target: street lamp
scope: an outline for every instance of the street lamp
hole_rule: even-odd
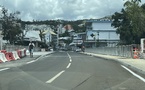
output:
[[[99,46],[99,31],[97,31],[97,37],[98,35],[97,43],[98,48]]]
[[[2,48],[3,45],[3,38],[2,31],[0,31],[0,48],[2,51],[3,47]]]

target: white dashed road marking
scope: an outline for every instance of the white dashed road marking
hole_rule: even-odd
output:
[[[71,65],[71,64],[70,62],[66,68],[68,69]]]
[[[4,71],[9,69],[11,68],[2,68],[4,69],[0,69],[0,71]]]
[[[52,78],[49,80],[45,82],[47,83],[51,83],[61,75],[66,71],[64,70],[60,72]],[[70,55],[67,53],[67,54],[69,58],[70,63],[68,64],[66,68],[68,69],[71,65],[72,60]]]
[[[35,62],[37,60],[33,60],[28,62],[25,64],[29,64]]]
[[[49,80],[45,82],[47,83],[51,83],[56,79],[62,74],[66,71],[64,70],[60,72],[52,78]]]

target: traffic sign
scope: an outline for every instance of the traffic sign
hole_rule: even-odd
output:
[[[94,37],[95,35],[93,33],[89,36]]]

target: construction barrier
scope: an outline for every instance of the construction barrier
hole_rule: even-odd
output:
[[[7,51],[5,50],[0,50],[0,52],[5,54]]]
[[[7,52],[5,55],[7,60],[10,61],[15,60],[15,59],[12,52]]]
[[[26,56],[26,49],[24,48],[25,49],[21,49],[16,51],[8,52],[5,50],[0,50],[0,63],[14,60],[17,60],[21,58]]]
[[[22,54],[21,50],[17,50],[17,53],[20,58],[22,58]]]
[[[4,53],[0,53],[0,59],[3,63],[4,62],[8,61],[6,58]]]
[[[17,51],[14,51],[12,52],[15,59],[16,60],[20,59],[20,57],[18,55]]]
[[[134,59],[138,59],[139,57],[139,52],[137,48],[133,48],[133,57]]]
[[[24,56],[26,56],[26,49],[24,49]]]
[[[26,49],[21,49],[21,53],[22,57],[25,57],[26,55]]]

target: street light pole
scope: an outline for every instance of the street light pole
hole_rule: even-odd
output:
[[[59,25],[57,28],[57,48],[59,45]]]
[[[99,46],[99,30],[97,33],[98,38],[97,42],[98,48]]]
[[[96,32],[95,35],[95,49],[97,47],[96,42]]]

